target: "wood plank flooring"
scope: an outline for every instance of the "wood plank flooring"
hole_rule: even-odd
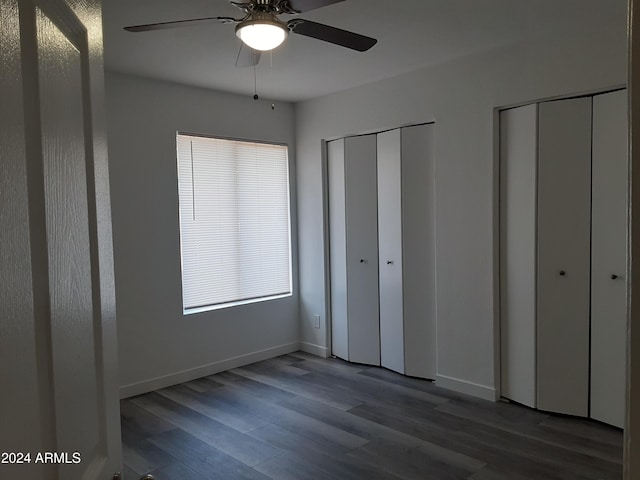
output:
[[[151,473],[159,480],[399,480],[620,480],[622,476],[622,431],[595,422],[539,412],[515,404],[489,402],[442,389],[427,381],[405,377],[381,368],[351,364],[337,359],[323,359],[298,352],[121,401],[125,480],[136,480],[144,473]]]

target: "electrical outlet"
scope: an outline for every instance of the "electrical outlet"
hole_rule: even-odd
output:
[[[315,329],[319,329],[320,327],[320,315],[313,315],[313,321],[312,319],[313,326]]]

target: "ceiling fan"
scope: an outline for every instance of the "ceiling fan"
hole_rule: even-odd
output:
[[[223,17],[219,16],[157,23],[124,27],[128,32],[144,32],[186,26],[193,26],[213,22],[228,24],[236,24],[236,34],[252,51],[240,49],[236,62],[236,66],[251,66],[258,63],[261,51],[269,51],[280,45],[287,37],[289,32],[317,39],[361,52],[367,51],[377,43],[376,39],[327,25],[299,18],[284,21],[278,18],[281,15],[295,15],[346,0],[250,0],[246,2],[229,2],[244,12],[243,18]]]

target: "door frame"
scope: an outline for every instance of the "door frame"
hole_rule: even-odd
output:
[[[629,107],[630,187],[629,261],[627,274],[630,281],[630,289],[628,297],[628,337],[627,360],[627,409],[625,422],[624,480],[632,480],[640,476],[640,437],[640,410],[640,282],[634,282],[632,271],[640,271],[640,208],[633,208],[640,203],[640,12],[640,0],[628,0],[628,21],[629,43],[628,55],[629,93]]]

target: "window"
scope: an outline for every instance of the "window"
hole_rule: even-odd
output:
[[[178,133],[177,140],[179,206],[182,264],[183,308],[185,313],[291,294],[291,267],[288,150],[287,146],[189,135]]]

